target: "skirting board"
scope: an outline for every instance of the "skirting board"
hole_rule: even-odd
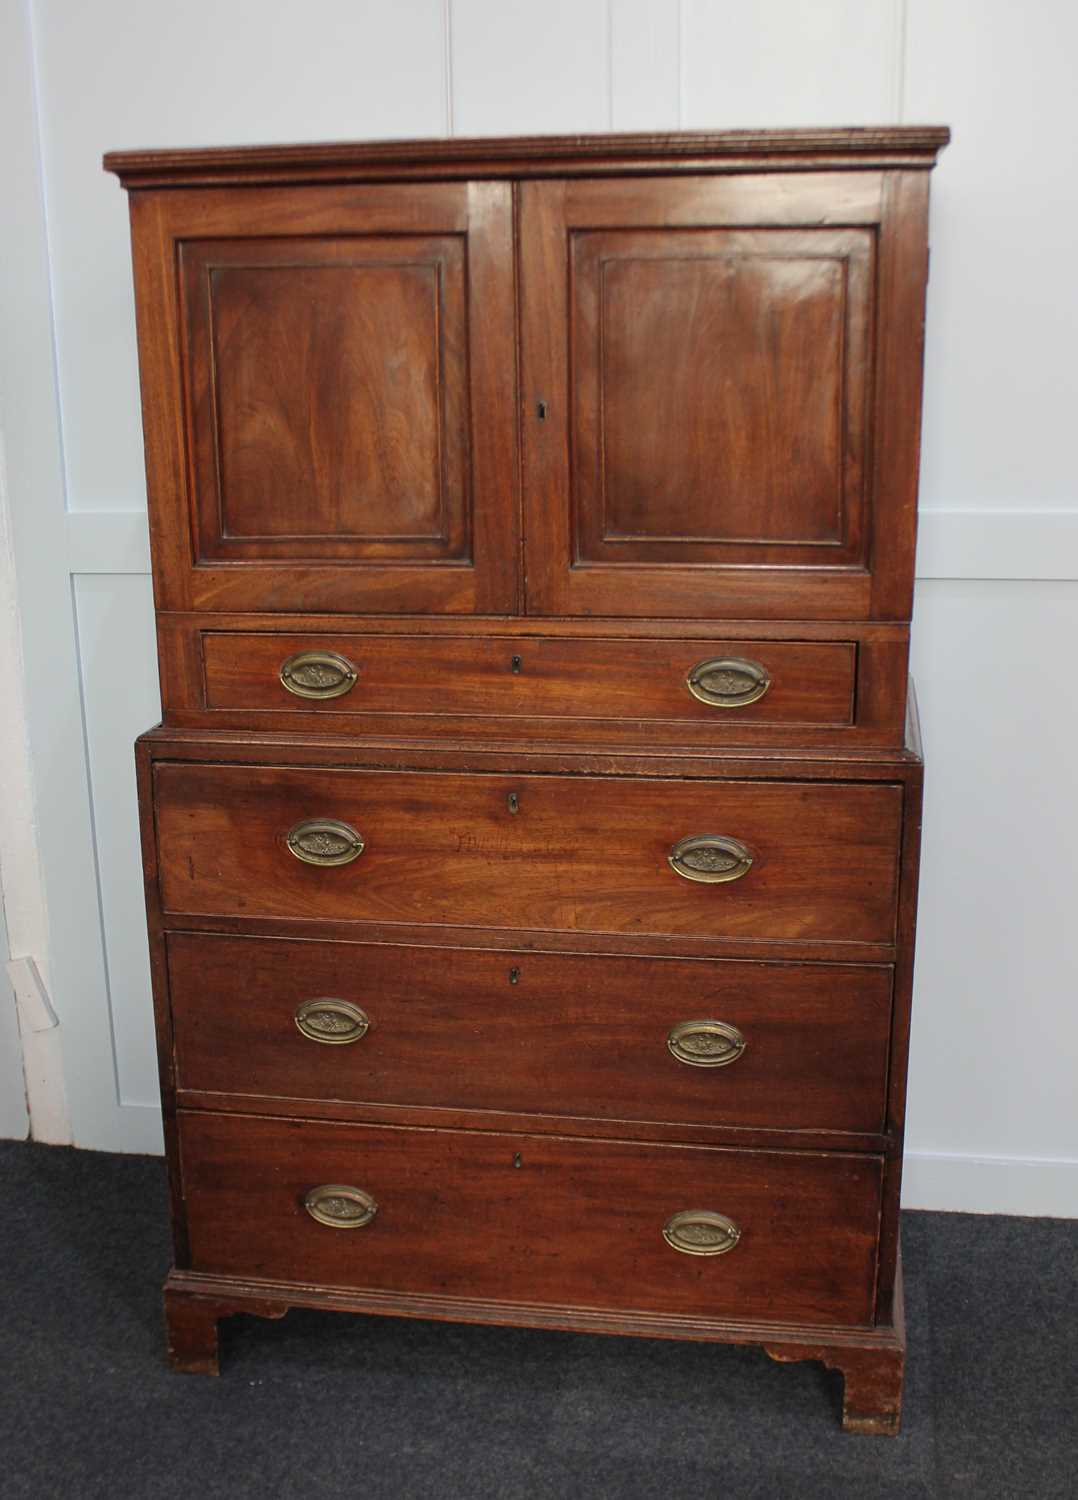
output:
[[[979,1156],[907,1152],[904,1162],[902,1204],[907,1209],[1078,1219],[1078,1160]]]

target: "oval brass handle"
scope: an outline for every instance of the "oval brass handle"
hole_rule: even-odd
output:
[[[287,834],[287,846],[294,855],[303,862],[323,866],[337,866],[350,863],[364,851],[366,841],[350,824],[335,819],[309,819],[296,824]]]
[[[753,856],[747,845],[729,836],[704,834],[686,837],[674,845],[668,857],[669,863],[676,873],[686,879],[706,883],[722,883],[737,880],[747,874],[753,863]]]
[[[281,666],[279,675],[281,683],[291,694],[308,699],[331,699],[349,693],[358,678],[358,668],[346,658],[335,652],[314,650],[292,654]]]
[[[316,1221],[333,1228],[350,1229],[367,1226],[374,1218],[379,1207],[371,1195],[363,1190],[349,1185],[333,1184],[324,1184],[311,1188],[305,1195],[303,1205],[307,1213]]]
[[[667,1220],[662,1232],[666,1243],[674,1249],[686,1254],[708,1256],[725,1254],[735,1248],[741,1236],[741,1230],[733,1220],[722,1214],[711,1210],[686,1210],[675,1214]]]
[[[672,1028],[667,1037],[667,1046],[673,1057],[682,1063],[702,1067],[723,1067],[738,1060],[745,1050],[747,1044],[744,1036],[736,1027],[719,1021],[704,1019],[683,1021]]]
[[[749,659],[728,657],[707,659],[696,664],[687,675],[686,683],[691,695],[707,705],[729,708],[742,707],[757,701],[769,690],[771,680],[766,668],[758,662]]]
[[[370,1028],[369,1016],[359,1007],[349,1002],[327,997],[321,997],[306,1001],[297,1008],[294,1018],[297,1027],[303,1036],[318,1043],[333,1045],[343,1045],[355,1042],[362,1038]]]

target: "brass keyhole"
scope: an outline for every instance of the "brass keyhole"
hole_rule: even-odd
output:
[[[518,1152],[513,1155],[513,1168],[519,1168],[522,1166],[522,1160],[521,1153]]]
[[[519,675],[522,669],[522,659],[520,655],[514,654],[511,658],[511,672],[515,675]]]
[[[511,967],[509,971],[509,981],[511,985],[515,985],[519,983],[521,970],[517,967]]]
[[[509,814],[516,815],[519,811],[519,798],[517,792],[512,792],[508,794],[507,803]]]

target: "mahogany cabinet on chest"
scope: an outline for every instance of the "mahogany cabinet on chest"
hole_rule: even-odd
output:
[[[820,1359],[844,1372],[847,1428],[897,1430],[904,1353],[898,1225],[922,771],[906,680],[916,514],[929,172],[946,130],[903,129],[407,143],[115,154],[105,160],[129,190],[164,723],[137,744],[150,939],[176,1246],[165,1294],[170,1350],[178,1369],[217,1370],[217,1319],[239,1310],[277,1317],[293,1306],[760,1344],[779,1360]]]

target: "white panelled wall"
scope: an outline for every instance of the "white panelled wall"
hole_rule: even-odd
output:
[[[955,137],[934,177],[921,537],[914,657],[928,760],[922,911],[909,1108],[906,1201],[910,1206],[1078,1216],[1078,764],[1073,753],[1078,703],[1070,657],[1078,636],[1078,482],[1071,444],[1077,410],[1078,125],[1072,71],[1078,48],[1078,10],[1067,0],[760,0],[395,0],[312,0],[268,6],[256,0],[188,0],[182,7],[128,0],[0,0],[0,50],[14,86],[0,93],[6,239],[0,437],[6,444],[37,830],[48,910],[48,953],[39,954],[59,1017],[74,1141],[89,1148],[159,1149],[149,983],[142,915],[131,740],[158,717],[125,195],[99,168],[105,149],[395,136],[908,122],[951,124]],[[0,874],[18,878],[0,822]]]

